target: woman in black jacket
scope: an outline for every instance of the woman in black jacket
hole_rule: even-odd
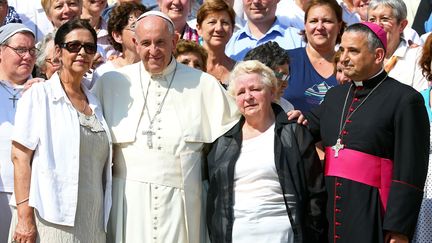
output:
[[[206,167],[209,184],[207,203],[207,222],[211,240],[218,243],[229,242],[326,242],[326,229],[325,204],[327,195],[325,190],[322,167],[316,153],[312,138],[306,128],[287,120],[287,116],[279,106],[271,103],[274,98],[277,82],[273,71],[258,61],[245,61],[237,65],[231,74],[228,91],[234,96],[238,107],[243,116],[238,124],[212,144],[208,154]]]

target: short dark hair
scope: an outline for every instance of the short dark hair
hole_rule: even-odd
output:
[[[346,33],[351,32],[358,32],[362,33],[366,35],[368,44],[368,48],[370,52],[374,52],[377,48],[382,48],[385,52],[386,50],[383,44],[376,34],[368,27],[365,25],[360,23],[356,23],[347,27],[345,31]]]
[[[108,26],[109,40],[114,49],[122,53],[122,45],[114,40],[112,33],[114,32],[121,33],[124,28],[128,25],[129,19],[129,15],[135,12],[141,12],[141,14],[149,10],[143,5],[139,3],[133,2],[122,2],[114,7],[109,15],[109,19],[107,24]]]
[[[66,35],[70,33],[72,31],[78,29],[84,29],[88,30],[91,34],[93,38],[94,42],[94,44],[97,44],[97,35],[95,30],[93,29],[88,20],[82,19],[71,19],[59,27],[55,34],[54,43],[56,45],[60,45],[64,42]]]
[[[266,43],[258,46],[251,50],[247,52],[246,56],[244,57],[244,61],[249,60],[257,60],[261,62],[270,68],[273,69],[280,65],[284,65],[285,63],[289,64],[290,60],[287,51],[279,46],[277,42],[271,41]]]

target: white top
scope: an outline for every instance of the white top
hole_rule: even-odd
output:
[[[351,11],[349,10],[347,5],[342,1],[344,0],[337,0],[343,11],[342,13],[342,17],[343,21],[347,24],[347,26],[357,23],[361,22],[361,19],[359,14],[355,11]]]
[[[304,20],[305,12],[293,1],[295,0],[283,0],[279,2],[277,6],[276,15],[279,20],[283,25],[298,28],[296,29],[304,30]]]
[[[234,214],[235,222],[233,228],[233,242],[264,242],[263,239],[270,239],[286,239],[282,241],[277,240],[272,242],[293,242],[286,240],[289,234],[293,238],[293,234],[288,216],[282,191],[275,166],[274,155],[274,140],[275,136],[274,131],[275,125],[273,124],[263,133],[256,137],[247,140],[243,140],[241,151],[235,166],[234,181]],[[261,234],[249,234],[256,230],[260,230]]]
[[[407,10],[407,17],[408,23],[407,27],[411,27],[411,26],[414,21],[415,16],[420,2],[420,0],[403,0],[404,4],[405,3]]]
[[[116,68],[113,63],[112,61],[107,61],[96,68],[91,75],[87,75],[87,77],[83,80],[83,84],[90,90],[91,90],[95,83],[103,74],[107,72],[116,70]]]
[[[278,18],[284,25],[294,27],[299,29],[304,30],[304,22],[305,12],[296,4],[294,0],[280,0],[277,6],[276,14]],[[343,21],[350,25],[355,23],[359,23],[361,21],[360,17],[358,13],[349,11],[343,0],[338,0],[338,2],[341,7],[343,11]]]
[[[428,32],[422,35],[421,35],[420,39],[421,38],[423,45],[425,43],[427,38],[432,32]]]
[[[293,110],[294,110],[294,106],[289,101],[282,97],[279,100],[278,104],[282,107],[282,109],[286,112]]]
[[[19,15],[22,21],[22,23],[32,30],[35,33],[37,42],[42,41],[45,35],[53,31],[53,25],[48,19],[41,5],[41,1],[30,0],[8,0],[8,5],[13,6]]]
[[[409,47],[407,43],[403,38],[400,43],[393,55],[399,57],[393,69],[389,71],[389,76],[399,81],[412,87],[418,91],[422,91],[428,87],[428,83],[422,74],[421,68],[418,64],[418,61],[422,53],[422,47]]]
[[[34,84],[22,97],[18,103],[12,140],[17,142],[30,149],[35,151],[32,163],[32,170],[29,199],[29,205],[37,209],[40,216],[48,222],[63,225],[74,226],[75,215],[77,206],[78,196],[80,126],[77,112],[67,97],[61,85],[59,77],[56,72],[49,81]],[[105,165],[105,192],[104,205],[105,227],[106,227],[111,206],[111,148],[110,155]],[[99,103],[94,96],[82,85],[82,87],[89,102],[89,106],[95,114],[97,119],[101,122],[111,144],[109,129],[103,117]],[[15,205],[15,197],[12,197],[11,205]]]
[[[14,122],[17,100],[13,101],[12,99],[14,94],[18,100],[21,96],[22,87],[14,87],[10,82],[2,80],[0,85],[0,102],[1,106],[0,113],[0,192],[7,192],[12,193],[13,191],[14,178],[13,175],[13,164],[11,160],[11,139],[13,126]],[[14,102],[15,102],[15,108],[14,106]]]
[[[405,40],[409,40],[418,45],[423,45],[424,43],[423,41],[415,30],[410,27],[405,27],[404,31],[403,32],[403,36]]]

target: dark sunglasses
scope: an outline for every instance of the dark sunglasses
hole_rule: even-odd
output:
[[[277,79],[281,80],[282,81],[288,81],[289,77],[290,79],[290,74],[281,73],[281,72],[274,71],[274,73]]]
[[[60,47],[63,48],[72,53],[79,53],[82,47],[83,48],[84,48],[85,53],[90,54],[94,54],[97,52],[97,48],[96,44],[92,43],[82,43],[78,41],[71,41],[73,42],[69,42],[60,44]]]

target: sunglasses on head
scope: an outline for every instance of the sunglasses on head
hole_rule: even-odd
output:
[[[90,54],[94,54],[97,52],[97,48],[96,44],[92,43],[82,43],[78,41],[73,41],[71,42],[63,43],[59,46],[62,48],[63,48],[72,53],[79,53],[82,47],[83,48],[84,48],[85,53]]]

